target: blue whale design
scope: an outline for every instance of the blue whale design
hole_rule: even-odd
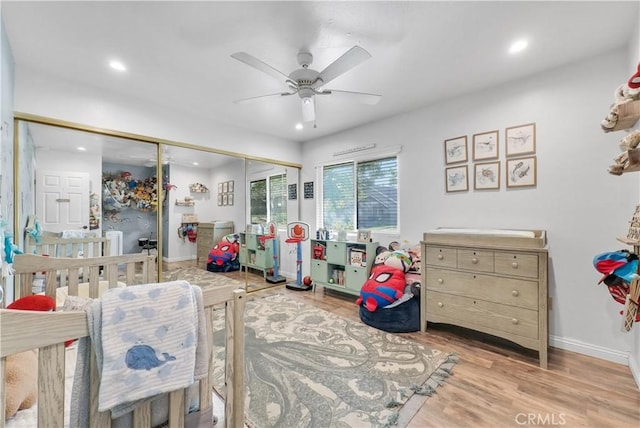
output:
[[[166,363],[166,362],[176,360],[176,358],[167,353],[161,353],[165,360],[160,360],[156,355],[155,349],[147,345],[135,345],[128,350],[125,357],[125,362],[128,368],[136,370],[149,370],[153,368],[158,367]]]

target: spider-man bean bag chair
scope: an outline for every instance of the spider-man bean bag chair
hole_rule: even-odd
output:
[[[225,272],[236,271],[240,269],[240,265],[238,256],[239,252],[239,246],[237,242],[230,242],[226,240],[223,240],[211,249],[208,256],[207,266],[207,270],[213,272]]]

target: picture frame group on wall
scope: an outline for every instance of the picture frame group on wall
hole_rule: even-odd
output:
[[[233,179],[228,181],[218,183],[218,187],[217,204],[219,206],[232,206],[234,203],[234,183]]]
[[[445,184],[446,192],[462,192],[470,189],[470,179],[473,180],[473,190],[500,190],[503,174],[507,188],[532,187],[537,186],[536,129],[536,123],[532,122],[504,128],[504,164],[500,159],[500,131],[496,130],[472,134],[471,141],[471,148],[468,149],[467,136],[461,136],[444,140],[445,170]],[[472,151],[471,156],[473,165],[467,165],[468,159],[468,150]]]

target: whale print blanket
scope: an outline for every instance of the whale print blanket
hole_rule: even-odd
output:
[[[115,418],[130,411],[145,400],[167,392],[187,387],[206,374],[207,358],[205,321],[201,289],[184,281],[166,282],[111,289],[87,308],[89,331],[96,357],[100,381],[98,405],[100,411],[110,410]],[[74,382],[74,396],[83,396],[77,390]],[[79,346],[79,365],[82,357]],[[79,417],[80,426],[84,417]]]

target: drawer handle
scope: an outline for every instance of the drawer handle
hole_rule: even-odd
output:
[[[519,293],[517,290],[513,290],[511,294],[512,294],[512,296],[516,297],[520,294]]]
[[[473,264],[477,264],[478,263],[478,259],[474,257],[474,258],[471,259],[471,260]]]
[[[510,265],[515,269],[519,268],[518,267],[518,263],[516,262],[514,262]]]
[[[439,284],[443,284],[444,282],[445,281],[441,278],[437,278],[439,279],[437,280]]]
[[[439,302],[437,303],[438,307],[442,308],[444,305],[442,302]]]
[[[514,318],[510,321],[512,321],[512,324],[517,325],[519,322],[519,320],[515,318]]]
[[[437,258],[439,259],[437,260],[443,260],[444,258],[445,257],[441,254],[438,254]]]

